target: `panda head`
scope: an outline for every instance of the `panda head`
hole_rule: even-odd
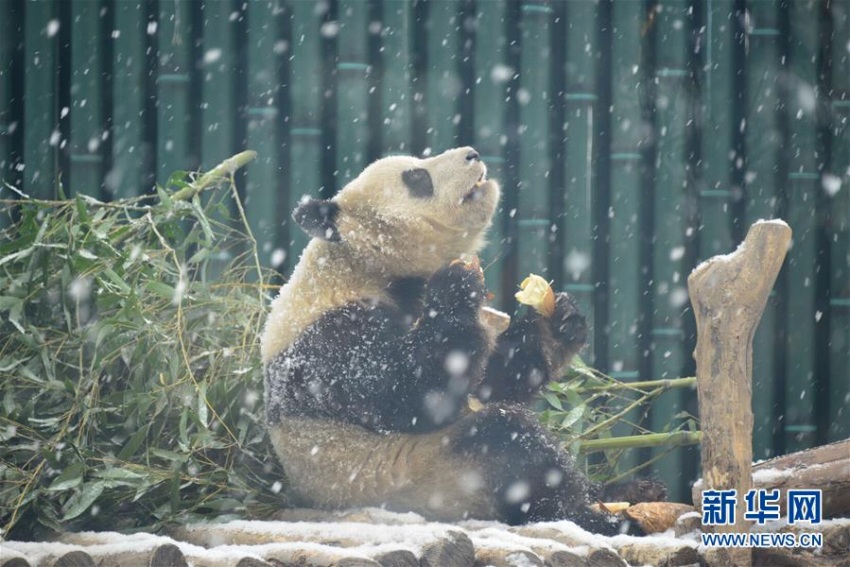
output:
[[[483,245],[485,233],[490,224],[498,203],[500,192],[498,184],[486,178],[486,167],[475,150],[464,146],[424,159],[407,156],[390,156],[374,162],[330,200],[304,199],[293,213],[293,219],[312,237],[319,240],[331,255],[346,258],[361,270],[387,277],[426,276],[462,254],[476,253]]]

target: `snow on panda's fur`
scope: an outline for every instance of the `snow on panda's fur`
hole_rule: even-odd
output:
[[[569,519],[596,532],[610,532],[615,528],[588,509],[596,491],[531,414],[521,407],[583,347],[588,331],[570,296],[558,293],[555,316],[548,320],[529,310],[496,339],[479,321],[479,310],[486,294],[480,270],[453,260],[480,250],[498,203],[500,188],[486,177],[486,168],[472,148],[457,148],[427,159],[395,156],[375,161],[330,201],[304,200],[292,216],[312,237],[290,279],[274,300],[262,339],[267,419],[272,442],[283,464],[293,493],[305,505],[332,509],[359,506],[382,506],[448,522],[465,518],[490,519],[516,524],[531,521]],[[467,395],[473,394],[486,403],[480,412],[468,411]]]

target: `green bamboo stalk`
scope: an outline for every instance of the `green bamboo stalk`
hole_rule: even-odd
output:
[[[676,388],[696,387],[696,377],[684,377],[675,379],[664,379],[636,382],[620,382],[597,386],[592,386],[577,388],[578,393],[621,390],[627,389],[632,390],[636,390],[660,388],[664,390]]]
[[[171,196],[173,201],[190,200],[196,195],[213,185],[225,179],[230,179],[234,173],[236,171],[255,159],[257,155],[256,151],[248,150],[239,153],[225,160],[211,170],[204,174],[194,182],[178,191]]]
[[[629,436],[581,441],[579,451],[583,453],[588,453],[616,449],[651,447],[666,446],[695,445],[701,443],[701,431],[677,431],[669,433],[659,433],[644,435]]]
[[[129,148],[143,148],[143,123],[145,119],[145,89],[141,88],[147,74],[145,47],[146,24],[145,7],[142,3],[128,2],[113,2],[115,29],[121,32],[110,39],[114,74],[122,78],[113,81],[111,119],[113,125],[112,162],[114,171],[124,173],[114,188],[114,199],[122,199],[145,194],[144,186],[150,180],[146,171],[143,184],[142,161],[136,152],[130,153]],[[218,137],[223,134],[218,130]],[[153,120],[153,116],[146,119]]]
[[[58,144],[51,146],[49,142],[58,119],[58,93],[54,85],[58,60],[57,56],[59,37],[58,33],[52,35],[45,33],[45,24],[57,17],[56,10],[58,4],[47,2],[38,2],[27,6],[24,21],[24,57],[27,62],[24,89],[26,95],[23,122],[26,126],[24,133],[23,161],[26,165],[26,171],[37,171],[39,176],[30,174],[22,176],[23,183],[20,189],[32,197],[48,199],[56,196],[59,184],[57,180]]]

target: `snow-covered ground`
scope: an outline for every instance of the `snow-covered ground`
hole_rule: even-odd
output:
[[[544,567],[624,567],[628,565],[663,565],[668,567],[705,564],[697,531],[676,536],[674,530],[641,538],[625,535],[606,537],[588,533],[569,521],[539,523],[513,527],[494,522],[468,521],[455,524],[428,522],[414,513],[401,514],[373,508],[340,512],[326,512],[302,509],[283,510],[275,521],[238,521],[196,524],[176,528],[166,535],[89,532],[67,534],[52,542],[0,542],[0,565],[20,567],[82,567],[89,564],[101,567],[277,567],[283,565],[334,567],[384,566],[389,567]],[[807,552],[791,551],[791,556],[806,565],[844,565],[850,554],[850,519],[827,520],[817,526],[802,526],[803,531],[824,533],[823,548]],[[768,548],[755,553],[762,566],[784,559]],[[699,514],[693,512],[682,517],[675,531],[682,534],[684,525],[698,526]],[[782,522],[773,522],[759,531],[784,532],[794,528]],[[27,563],[10,563],[17,556]],[[697,522],[680,522],[689,517]]]
[[[190,565],[197,567],[222,567],[291,564],[318,565],[444,565],[448,567],[466,565],[524,566],[529,565],[601,565],[624,566],[639,558],[630,548],[637,546],[681,554],[683,549],[695,558],[697,541],[692,537],[675,538],[670,534],[640,538],[624,535],[609,538],[588,533],[568,521],[542,523],[513,527],[493,522],[470,521],[454,524],[427,522],[416,514],[400,514],[378,509],[332,513],[307,510],[288,510],[277,521],[238,521],[189,525],[175,530],[166,536],[140,533],[129,535],[108,532],[67,534],[56,542],[4,542],[0,547],[3,563],[17,554],[26,558],[32,566],[53,565],[57,559],[72,551],[84,551],[100,566],[147,566],[151,555],[158,548],[171,544],[177,547]]]

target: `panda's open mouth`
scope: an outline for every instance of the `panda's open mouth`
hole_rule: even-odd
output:
[[[486,176],[486,172],[483,172],[479,178],[464,196],[461,201],[463,203],[478,201],[482,196],[487,184]]]

